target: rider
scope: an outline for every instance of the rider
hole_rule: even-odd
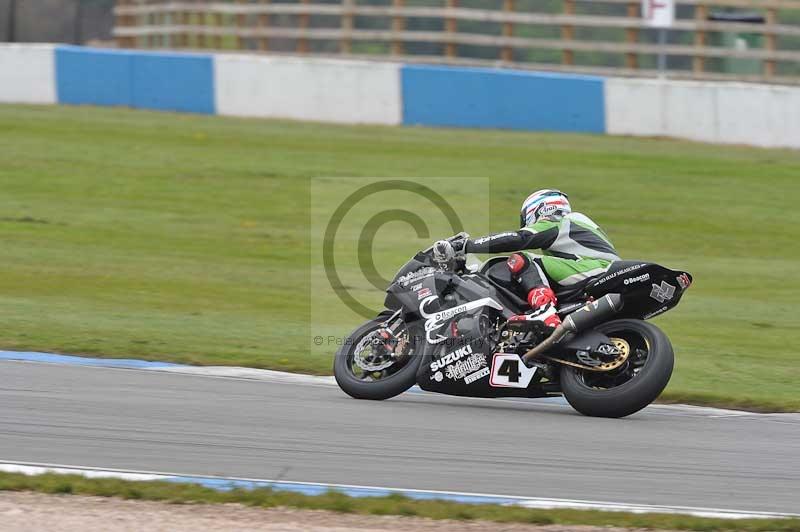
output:
[[[605,232],[587,216],[572,211],[567,195],[557,190],[544,189],[532,193],[523,203],[520,214],[520,230],[493,234],[483,237],[466,241],[463,251],[467,253],[494,253],[515,252],[506,260],[512,279],[518,283],[533,311],[513,318],[509,321],[539,321],[550,327],[557,327],[561,322],[556,310],[557,299],[550,283],[560,287],[569,287],[604,273],[613,261],[619,260],[617,253]],[[543,250],[541,255],[523,251],[534,249]]]

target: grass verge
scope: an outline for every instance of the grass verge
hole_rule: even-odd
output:
[[[219,491],[198,485],[155,481],[129,481],[117,479],[90,479],[75,475],[46,474],[34,476],[12,473],[0,473],[0,491],[33,491],[51,494],[71,494],[166,502],[178,504],[205,504],[238,503],[255,507],[289,507],[371,515],[415,516],[433,519],[478,520],[506,523],[517,523],[608,526],[654,529],[705,531],[721,530],[795,532],[800,530],[800,519],[784,519],[724,520],[664,514],[635,514],[611,512],[572,510],[537,510],[495,505],[472,505],[441,501],[420,501],[397,495],[374,498],[352,498],[336,492],[315,496],[310,496],[267,489]]]
[[[321,374],[330,373],[333,346],[317,349],[311,339],[317,334],[346,334],[359,324],[334,297],[312,290],[311,225],[310,200],[314,178],[327,177],[330,194],[341,193],[340,178],[424,178],[460,176],[486,178],[490,189],[486,196],[453,177],[454,193],[447,198],[475,234],[474,213],[486,214],[491,231],[515,228],[520,201],[532,190],[556,186],[569,192],[574,206],[603,225],[623,257],[649,260],[694,273],[695,283],[678,308],[655,321],[674,342],[677,368],[664,399],[776,411],[800,411],[795,341],[797,330],[800,248],[797,244],[800,221],[800,152],[693,144],[679,141],[513,132],[341,126],[223,118],[96,108],[0,106],[0,348],[170,361],[194,364],[236,365]],[[439,233],[417,239],[405,224],[383,228],[375,251],[377,269],[386,277]],[[359,277],[357,260],[342,261],[342,277],[367,301],[380,303],[383,294]],[[323,311],[324,320],[311,319],[312,307]]]

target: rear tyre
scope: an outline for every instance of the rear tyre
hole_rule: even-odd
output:
[[[406,329],[399,331],[397,335],[400,339],[405,337],[405,346],[392,360],[375,358],[371,352],[363,356],[358,350],[362,348],[368,348],[372,337],[383,329],[384,316],[368,322],[351,333],[336,352],[333,369],[336,382],[343,391],[355,399],[383,400],[396,396],[406,391],[416,383],[416,375],[421,359],[415,352],[416,337]],[[371,372],[371,368],[381,368]]]
[[[566,399],[575,410],[587,416],[619,418],[633,414],[653,402],[662,392],[670,380],[674,364],[674,353],[670,342],[666,335],[654,325],[640,320],[627,319],[608,322],[594,329],[614,339],[621,339],[629,345],[629,355],[625,364],[612,371],[599,373],[563,365],[560,373],[561,387]]]

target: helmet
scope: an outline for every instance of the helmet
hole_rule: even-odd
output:
[[[525,227],[531,225],[544,218],[559,217],[571,212],[571,207],[567,195],[559,190],[549,189],[544,189],[532,193],[523,203],[520,213],[520,227]]]

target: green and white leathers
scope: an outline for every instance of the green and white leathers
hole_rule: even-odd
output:
[[[570,286],[603,273],[613,261],[619,260],[619,256],[605,232],[587,216],[580,213],[569,212],[563,215],[543,217],[517,231],[494,234],[468,241],[465,248],[467,253],[496,253],[519,252],[526,250],[541,250],[540,253],[523,252],[530,261],[540,266],[550,282],[563,286]]]
[[[604,273],[612,262],[620,259],[610,239],[602,229],[586,215],[572,212],[558,219],[542,219],[520,230],[536,236],[536,241],[541,243],[541,255],[525,252],[529,259],[540,264],[549,279],[562,286],[569,286]]]

